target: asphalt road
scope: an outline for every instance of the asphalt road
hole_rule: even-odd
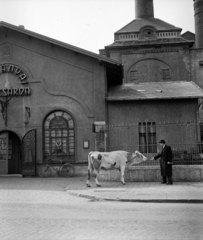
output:
[[[148,239],[153,240],[163,239],[178,240],[194,240],[203,240],[203,204],[195,204],[137,203],[111,202],[101,201],[92,201],[85,198],[75,197],[68,194],[65,190],[66,180],[62,179],[54,180],[27,180],[17,179],[13,180],[7,179],[1,179],[0,184],[0,240],[20,240],[18,239],[28,240],[33,239],[48,240],[98,240],[107,240],[111,239],[116,240],[135,240],[137,239],[144,240]]]

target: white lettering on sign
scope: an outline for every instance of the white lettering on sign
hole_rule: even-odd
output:
[[[25,84],[28,83],[27,76],[23,70],[19,67],[12,64],[3,64],[1,65],[0,66],[0,74],[5,73],[12,73],[18,76],[18,77],[21,82],[21,84]]]
[[[25,96],[30,95],[31,91],[32,90],[28,87],[24,87],[26,88],[11,88],[7,89],[9,88],[0,89],[0,91],[3,91],[5,97],[6,96]]]

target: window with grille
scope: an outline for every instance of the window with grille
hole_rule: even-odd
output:
[[[56,111],[52,113],[47,117],[46,118],[44,122],[44,161],[49,161],[47,160],[56,161],[74,161],[75,149],[75,139],[74,122],[71,116],[67,113],[63,111]]]
[[[170,69],[162,69],[162,79],[170,79],[171,77],[171,73]]]
[[[155,153],[157,152],[156,135],[156,126],[155,122],[145,122],[143,123],[139,123],[139,151],[143,153]]]
[[[137,70],[133,70],[135,71],[130,71],[130,81],[133,82],[138,80],[138,74]]]

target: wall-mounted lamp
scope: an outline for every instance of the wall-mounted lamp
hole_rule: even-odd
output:
[[[83,147],[84,149],[88,149],[90,145],[90,144],[89,140],[85,140],[84,142],[83,140]]]
[[[24,124],[28,124],[29,123],[29,119],[31,114],[30,112],[30,108],[29,107],[25,107],[25,111]]]
[[[7,126],[7,109],[9,102],[11,99],[11,97],[7,98],[7,95],[6,97],[2,96],[0,100],[0,110],[2,114],[3,120],[4,118],[5,126]]]

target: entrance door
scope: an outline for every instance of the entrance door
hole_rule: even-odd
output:
[[[8,133],[1,133],[0,136],[0,174],[7,174],[8,172],[8,151],[7,146],[8,148]]]
[[[20,153],[21,149],[20,145],[20,140],[16,134],[12,132],[9,132],[8,135],[9,135],[8,142],[8,174],[17,174],[21,173],[21,168]]]
[[[0,174],[17,174],[21,173],[21,168],[20,153],[21,145],[19,137],[14,133],[12,132],[2,132],[4,133],[0,133]]]
[[[29,131],[24,135],[24,136],[22,140],[22,175],[25,176],[35,176],[36,174],[36,133],[37,133],[36,129],[34,129]]]

